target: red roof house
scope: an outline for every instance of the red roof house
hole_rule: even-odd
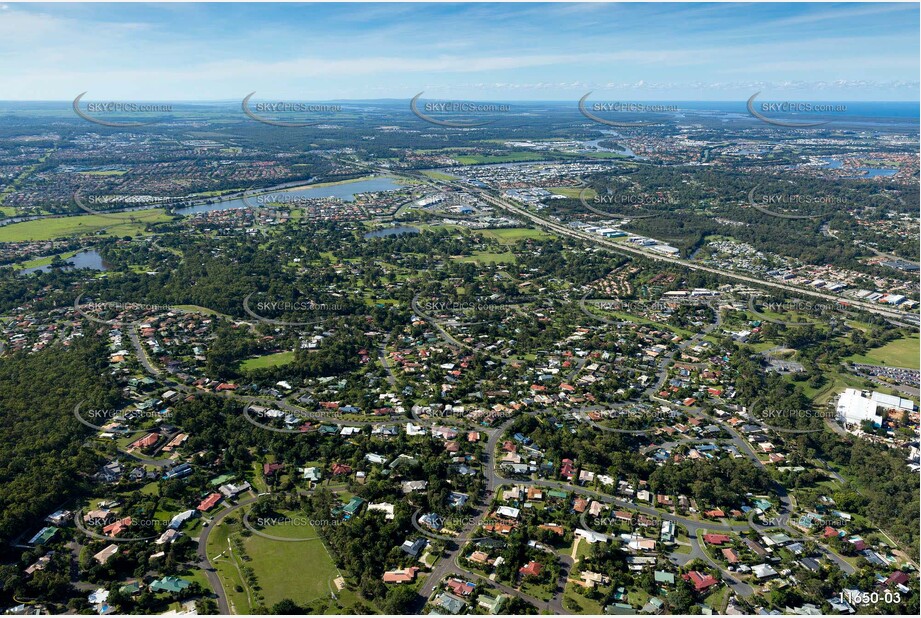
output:
[[[335,463],[332,467],[332,474],[335,476],[343,475],[351,473],[352,469],[349,465],[340,463]]]
[[[530,561],[529,563],[519,569],[519,573],[524,577],[533,576],[539,576],[543,568],[542,564],[534,561]]]
[[[106,536],[114,537],[117,536],[132,525],[132,519],[130,516],[112,523],[104,527],[103,531]]]
[[[683,579],[691,582],[697,592],[701,592],[718,583],[718,580],[710,575],[706,575],[697,571],[694,571],[682,576]]]
[[[263,467],[263,472],[265,477],[273,476],[279,471],[283,469],[284,465],[280,463],[265,463]]]
[[[221,493],[216,492],[211,494],[206,498],[198,505],[197,510],[201,512],[204,512],[214,507],[223,497]]]

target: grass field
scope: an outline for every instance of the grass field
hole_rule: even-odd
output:
[[[39,241],[72,236],[91,235],[104,230],[107,235],[118,236],[134,236],[143,233],[146,224],[171,220],[161,208],[123,213],[115,213],[103,216],[97,215],[85,215],[66,217],[55,217],[12,224],[0,228],[0,242]]]
[[[452,157],[463,165],[480,164],[488,164],[509,163],[527,161],[543,160],[548,157],[544,154],[529,152],[519,152],[506,155],[460,155]]]
[[[124,170],[106,170],[104,171],[94,171],[80,172],[81,175],[94,176],[120,176],[128,173]]]
[[[286,351],[245,360],[241,363],[240,368],[242,371],[246,371],[264,368],[281,366],[289,363],[293,361],[295,356],[294,351]]]
[[[515,255],[510,252],[499,253],[485,252],[479,252],[479,251],[470,256],[458,258],[458,261],[463,262],[471,262],[487,264],[508,263],[515,263]]]
[[[214,315],[219,314],[216,311],[203,307],[196,305],[175,305],[174,308],[180,310],[190,312],[201,313],[205,314]]]
[[[43,257],[37,258],[20,263],[12,265],[12,268],[17,270],[45,266],[51,264],[55,256],[45,256]],[[69,252],[63,253],[59,255],[63,260],[67,260],[77,254],[76,250]]]
[[[574,199],[578,198],[583,190],[583,188],[575,187],[554,187],[549,189],[550,192],[557,195],[562,195]],[[586,200],[594,197],[596,193],[593,189],[589,189],[585,194]]]
[[[256,535],[245,537],[243,543],[245,551],[250,559],[245,561],[238,555],[227,552],[228,539],[240,535],[242,513],[235,513],[234,524],[221,523],[212,533],[208,541],[208,553],[220,577],[237,613],[253,613],[250,600],[257,591],[247,589],[247,585],[240,576],[238,569],[245,565],[254,572],[259,588],[258,592],[263,598],[257,602],[269,608],[287,597],[299,604],[305,604],[318,599],[329,598],[332,582],[339,574],[322,541],[318,539],[299,542],[287,542],[272,540]],[[311,539],[317,536],[316,530],[306,522],[306,518],[292,514],[288,514],[297,525],[286,523],[264,528],[265,532],[274,536]],[[221,552],[226,552],[219,558],[215,559]],[[236,586],[243,588],[241,593]]]
[[[431,170],[423,170],[422,174],[436,180],[448,181],[449,180],[454,180],[458,177],[448,174]]]
[[[0,206],[0,214],[4,217],[12,217],[16,215],[16,209],[13,207],[8,207]]]
[[[566,585],[564,593],[564,607],[567,611],[571,611],[576,614],[587,615],[600,615],[604,613],[603,608],[600,602],[595,600],[589,599],[579,593],[583,589],[577,584],[570,583]]]
[[[514,244],[520,240],[529,239],[544,239],[551,236],[540,230],[532,228],[498,228],[496,229],[488,229],[472,230],[475,232],[497,240],[504,244]]]
[[[865,354],[851,356],[847,360],[851,362],[919,369],[919,353],[921,346],[918,335],[914,335],[892,341],[881,347],[869,351]]]

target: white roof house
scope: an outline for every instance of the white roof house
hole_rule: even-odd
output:
[[[590,544],[597,542],[609,542],[610,538],[604,534],[589,530],[578,528],[574,532],[575,536],[583,539]]]

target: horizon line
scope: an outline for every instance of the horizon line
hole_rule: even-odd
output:
[[[356,98],[333,98],[317,99],[282,97],[254,98],[253,101],[282,102],[305,102],[309,103],[338,102],[399,102],[410,101],[413,97],[385,97],[360,99]],[[245,98],[201,99],[165,99],[119,98],[111,98],[87,99],[87,101],[104,102],[187,103],[193,104],[210,103],[240,103]],[[628,97],[598,97],[598,99],[615,100],[619,102],[632,103],[670,102],[677,103],[708,103],[733,102],[746,103],[746,98],[708,99],[667,98],[643,99]],[[776,99],[764,97],[764,101],[775,101],[855,103],[913,103],[921,106],[921,99],[826,99],[791,97]],[[458,101],[492,103],[557,103],[578,102],[579,98],[543,99],[478,99],[459,97],[431,97],[431,101]],[[0,99],[0,103],[55,103],[72,104],[74,99]]]

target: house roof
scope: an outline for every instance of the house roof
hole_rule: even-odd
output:
[[[206,498],[198,505],[197,510],[203,512],[208,510],[214,507],[223,497],[221,493],[216,492],[211,494]]]
[[[538,576],[541,572],[544,566],[540,563],[535,561],[531,561],[524,566],[519,569],[519,573],[525,576]]]
[[[717,579],[710,575],[701,573],[697,571],[692,571],[681,578],[691,582],[696,591],[700,592],[718,583]]]
[[[384,572],[383,577],[383,581],[386,583],[407,583],[413,581],[419,568],[414,566],[410,568]]]

